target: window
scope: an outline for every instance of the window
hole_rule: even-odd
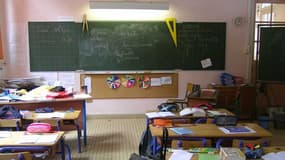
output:
[[[278,1],[278,3],[269,3],[265,1],[260,0],[256,2],[255,9],[256,7],[255,14],[255,28],[254,45],[253,64],[252,68],[253,67],[252,77],[253,83],[256,79],[255,75],[256,77],[257,68],[256,68],[258,52],[258,46],[259,42],[258,37],[258,25],[266,25],[282,23],[283,25],[285,22],[285,1]],[[262,3],[262,2],[266,2],[267,3]]]

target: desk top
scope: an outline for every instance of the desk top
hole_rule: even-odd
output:
[[[33,116],[28,117],[24,117],[23,119],[28,120],[35,120],[51,118],[57,118],[64,120],[74,120],[78,119],[81,111],[79,110],[75,110],[72,112],[64,112],[60,111],[57,113],[63,113],[64,115],[64,117],[52,117],[52,114],[52,113],[56,113],[55,112],[49,113],[36,113],[33,111],[31,111],[32,115]],[[42,117],[40,116],[44,114],[51,114],[49,115]],[[49,117],[50,115],[51,117]]]
[[[269,147],[263,147],[264,154],[271,153],[269,152],[274,152],[285,151],[285,146],[273,146]],[[192,158],[190,159],[193,160],[199,160],[198,154],[196,153],[194,153]],[[166,159],[169,159],[172,153],[171,152],[167,152],[166,157]]]
[[[51,99],[53,98],[49,99],[34,100],[26,101],[18,101],[14,102],[0,101],[0,105],[6,105],[21,104],[25,104],[40,103],[59,102],[74,101],[84,101],[92,98],[79,98],[69,97],[67,98],[57,98]]]
[[[239,126],[247,126],[254,130],[256,132],[254,133],[242,133],[230,134],[226,134],[222,131],[221,131],[217,125],[213,124],[185,124],[182,126],[189,129],[194,133],[185,135],[179,135],[169,129],[168,128],[169,136],[173,138],[178,137],[195,137],[214,138],[220,138],[225,137],[236,138],[240,137],[241,138],[254,138],[267,137],[271,137],[272,135],[271,133],[258,125],[254,123],[240,123]],[[150,130],[153,136],[160,137],[162,137],[162,128],[160,127],[155,127],[152,125],[148,125],[150,126]]]
[[[59,132],[50,133],[36,134],[34,135],[52,135],[57,134],[57,137],[55,141],[51,143],[18,143],[22,136],[27,135],[27,132],[25,131],[13,131],[9,132],[6,133],[9,133],[9,136],[0,138],[0,145],[1,147],[8,146],[46,146],[50,147],[53,146],[58,143],[58,142],[64,134],[65,133],[61,131]]]
[[[174,119],[179,118],[177,119],[182,118],[182,119],[185,118],[189,118],[193,117],[193,118],[195,117],[193,115],[181,116],[180,117],[179,112],[172,112],[176,115],[175,116],[167,117],[157,117],[159,118]],[[234,116],[235,114],[231,112],[226,109],[220,108],[216,108],[218,109],[214,109],[210,111],[217,111],[223,114],[227,115]],[[159,110],[148,110],[150,111],[146,111],[146,113],[155,112],[159,112]],[[206,117],[212,117],[207,111],[206,113]],[[195,116],[197,118],[202,117],[200,116]],[[203,117],[205,117],[204,115]]]

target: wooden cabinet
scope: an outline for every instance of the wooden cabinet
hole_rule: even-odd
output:
[[[230,105],[234,105],[235,103],[236,98],[237,94],[238,87],[234,86],[213,86],[213,88],[217,90],[217,106],[220,107],[225,107]]]
[[[217,96],[217,107],[221,108],[225,108],[231,111],[237,115],[239,119],[255,119],[256,113],[255,115],[256,107],[256,91],[254,86],[213,86],[213,88],[217,90],[218,95]]]
[[[207,103],[216,103],[216,97],[188,97],[188,106],[193,106],[198,104]]]

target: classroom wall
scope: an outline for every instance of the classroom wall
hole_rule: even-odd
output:
[[[3,18],[3,16],[0,16],[0,43],[1,43],[0,46],[0,77],[2,77],[3,63],[3,50],[2,37],[3,27],[1,25],[2,24],[4,23]],[[2,14],[1,11],[3,11],[3,5],[4,7],[3,2],[3,1],[0,0],[0,15]]]
[[[96,16],[92,15],[88,10],[88,0],[0,0],[0,3],[3,9],[0,8],[0,28],[3,28],[3,44],[5,65],[2,72],[2,77],[7,78],[34,76],[39,75],[44,77],[50,81],[60,80],[66,85],[72,85],[78,88],[79,82],[79,75],[75,72],[45,72],[29,73],[29,54],[27,21],[55,21],[72,18],[76,21],[81,21],[82,16],[85,12],[92,20],[96,20]],[[182,0],[169,0],[170,6],[169,17],[174,17],[179,21],[194,21],[227,22],[226,53],[226,62],[225,71],[248,79],[249,64],[248,46],[249,28],[248,26],[249,4],[248,0]],[[152,109],[167,99],[150,98],[152,99],[109,99],[95,100],[87,105],[87,114],[138,114],[143,113],[148,109]],[[179,97],[183,97],[185,93],[186,82],[191,82],[201,84],[204,88],[210,83],[219,83],[219,75],[224,71],[179,71]],[[233,22],[236,17],[242,17],[242,25],[236,25]]]

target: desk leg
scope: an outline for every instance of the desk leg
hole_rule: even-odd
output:
[[[156,138],[154,135],[152,138],[152,146],[153,144],[152,149],[152,153],[154,156],[157,152],[157,143],[158,143]]]
[[[83,129],[84,146],[88,145],[87,144],[87,125],[86,118],[87,120],[86,115],[86,102],[84,99],[82,102],[82,115]]]
[[[61,149],[61,154],[62,160],[65,160],[65,146],[63,136],[60,141]]]

